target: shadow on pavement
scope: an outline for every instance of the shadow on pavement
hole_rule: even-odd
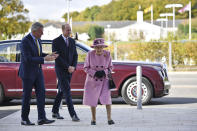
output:
[[[0,110],[0,119],[5,117],[19,110]]]
[[[164,105],[181,104],[188,104],[197,103],[197,98],[192,98],[186,97],[188,98],[182,97],[165,97],[161,98],[153,98],[149,104],[145,106],[158,105]],[[9,102],[6,102],[0,105],[0,107],[6,106],[10,106],[21,105],[21,99],[16,99]],[[115,104],[126,104],[122,98],[121,97],[119,98],[112,98],[112,103]],[[81,99],[73,99],[73,103],[76,105],[81,105],[83,100]],[[46,100],[45,104],[48,105],[53,105],[54,99],[46,99]],[[31,101],[31,105],[36,105],[36,99],[32,99]],[[63,100],[63,103],[66,104],[65,100]]]
[[[0,107],[6,106],[10,106],[21,105],[22,101],[21,99],[15,99],[8,102],[5,102],[0,105]],[[112,98],[112,103],[115,104],[126,104],[122,98],[121,97],[119,98]],[[78,105],[82,104],[82,101],[84,100],[80,99],[73,99],[73,103],[77,105],[80,104]],[[45,104],[48,105],[52,105],[54,101],[54,99],[46,99]],[[31,105],[36,105],[36,99],[31,99]],[[63,100],[63,103],[66,104],[65,100]]]
[[[151,105],[164,105],[179,104],[188,104],[197,103],[197,98],[192,98],[178,97],[164,97],[162,98],[158,98],[152,99],[150,103],[148,104]]]

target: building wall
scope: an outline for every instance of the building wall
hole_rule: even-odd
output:
[[[61,34],[62,34],[62,32],[61,28],[55,28],[55,27],[51,25],[46,27],[45,26],[43,34],[41,38],[43,40],[52,40],[57,37]]]
[[[115,40],[126,41],[143,40],[147,41],[154,40],[159,40],[161,38],[166,38],[167,36],[167,32],[166,28],[163,28],[159,26],[150,24],[151,23],[143,22],[135,22],[137,23],[121,28],[106,28],[105,31],[107,36],[109,32],[110,34],[110,40],[114,39]]]
[[[124,41],[143,40],[148,41],[153,40],[157,40],[161,38],[166,38],[167,36],[167,30],[165,27],[163,28],[157,25],[153,25],[149,23],[145,22],[138,22],[134,23],[131,23],[130,25],[118,28],[117,27],[113,28],[105,28],[105,34],[107,37],[109,32],[110,36],[110,41],[115,40]],[[61,28],[55,26],[54,27],[52,23],[51,25],[47,25],[44,29],[43,35],[41,39],[46,40],[44,39],[51,40],[52,40],[62,34],[62,32]],[[20,35],[13,36],[12,39],[21,39],[25,36],[18,34]],[[86,35],[84,39],[81,39],[81,40],[86,41],[88,38],[86,33],[85,36]],[[173,31],[172,28],[168,28],[168,32],[172,32]],[[29,33],[31,31],[29,30],[25,35]],[[79,34],[79,36],[81,35],[84,36],[84,35],[85,34]],[[82,38],[80,37],[79,37],[79,39]],[[176,29],[177,31],[177,28]],[[108,41],[108,38],[107,39]]]

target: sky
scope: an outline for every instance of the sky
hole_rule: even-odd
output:
[[[51,20],[60,21],[63,19],[61,18],[66,11],[67,13],[67,0],[21,0],[23,3],[24,7],[28,9],[29,11],[29,12],[27,16],[29,17],[31,21],[35,21],[39,19],[47,19]],[[70,0],[70,6],[69,10],[72,11],[82,11],[86,9],[84,8],[95,6],[93,5],[97,5],[99,6],[107,4],[111,2],[111,0]]]

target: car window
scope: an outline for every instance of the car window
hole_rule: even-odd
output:
[[[87,52],[82,49],[81,48],[77,46],[78,60],[78,62],[84,62],[86,57]]]
[[[0,44],[0,62],[16,62],[16,54],[20,53],[17,51],[16,50],[17,43],[2,43],[4,44]]]
[[[78,60],[78,62],[84,62],[86,57],[87,52],[81,48],[77,46]],[[48,54],[52,53],[52,44],[44,44],[46,43],[42,44],[42,49],[43,53],[47,53]],[[50,61],[50,63],[53,62],[55,61]],[[46,62],[47,64],[47,61]]]
[[[42,43],[42,52],[44,53],[51,54],[52,52],[52,44]],[[44,63],[49,63],[54,62],[56,61],[47,61]]]

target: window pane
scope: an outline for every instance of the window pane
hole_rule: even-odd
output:
[[[78,47],[77,48],[78,58],[78,62],[84,62],[86,57],[87,52]]]
[[[86,57],[87,52],[78,47],[77,48],[78,58],[78,62],[84,62]],[[52,53],[52,44],[42,44],[42,47],[43,53],[48,53],[48,54]]]
[[[17,43],[6,43],[4,44],[0,44],[0,62],[16,62],[16,55],[17,51],[16,53],[16,47]]]
[[[42,52],[44,53],[51,54],[52,52],[52,44],[48,44],[44,43],[44,45],[42,42]],[[51,63],[52,62],[56,62],[54,61],[45,61],[45,63],[50,62]]]

